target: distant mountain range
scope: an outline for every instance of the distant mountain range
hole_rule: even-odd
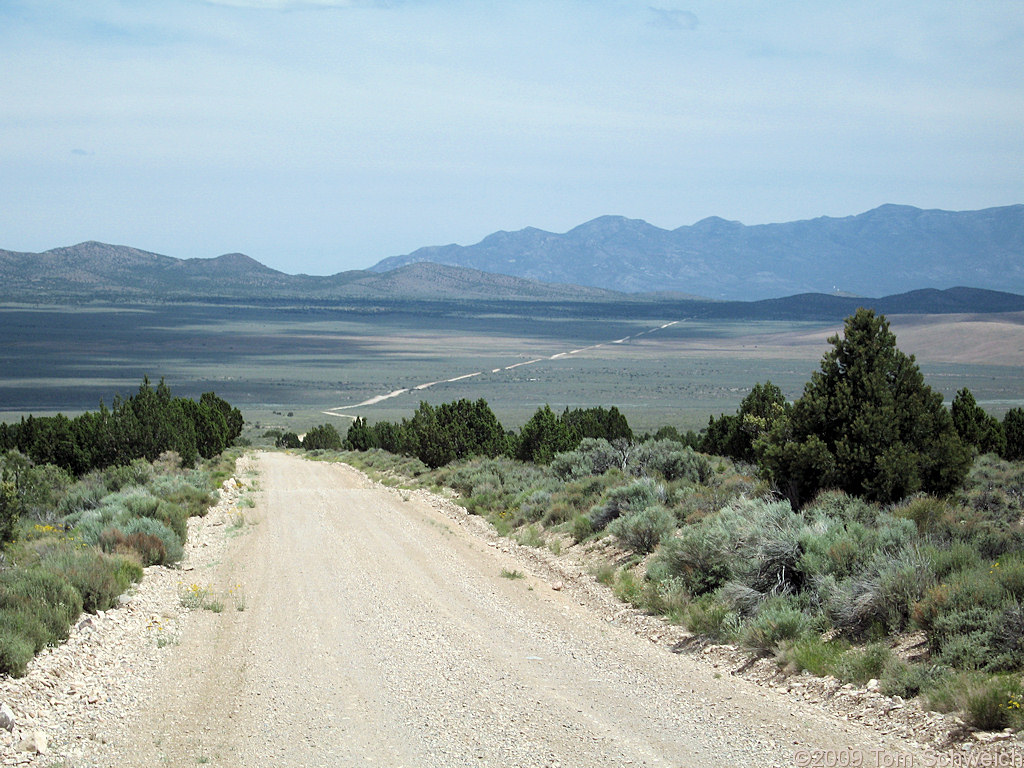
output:
[[[434,262],[548,282],[576,284],[626,292],[671,291],[717,299],[749,301],[804,293],[841,293],[874,297],[925,288],[974,287],[1024,293],[1024,205],[958,212],[920,209],[908,206],[886,205],[856,216],[749,226],[715,217],[673,230],[661,229],[641,220],[605,215],[559,235],[530,227],[516,232],[498,232],[471,246],[450,245],[422,248],[410,254],[385,259],[370,269],[378,273],[416,262]]]
[[[412,264],[381,273],[364,270],[347,271],[330,276],[290,275],[270,268],[243,254],[233,253],[207,259],[179,259],[127,247],[92,241],[39,253],[23,253],[0,250],[0,299],[11,301],[73,300],[78,301],[135,301],[231,299],[296,299],[319,300],[366,299],[489,299],[571,301],[596,301],[622,299],[621,294],[594,288],[566,285],[548,285],[537,281],[505,275],[486,274],[476,270],[429,263]]]
[[[534,229],[492,235],[477,245],[421,249],[408,256],[383,260],[371,270],[348,271],[329,276],[290,275],[268,267],[238,252],[207,259],[179,259],[122,246],[88,242],[35,254],[0,250],[0,300],[10,302],[304,301],[399,307],[404,302],[542,302],[594,307],[663,304],[674,314],[713,317],[790,318],[838,318],[865,304],[889,314],[1008,312],[1024,311],[1024,255],[1024,205],[978,211],[956,213],[887,206],[859,216],[750,227],[714,219],[669,232],[635,220],[604,216],[560,236]],[[432,261],[432,259],[473,262],[477,267]],[[862,298],[832,290],[833,285],[851,293],[883,298]]]

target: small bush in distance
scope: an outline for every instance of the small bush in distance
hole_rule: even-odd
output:
[[[574,540],[578,543],[583,541],[593,534],[593,527],[590,518],[584,515],[577,515],[573,518],[572,525],[572,535]]]

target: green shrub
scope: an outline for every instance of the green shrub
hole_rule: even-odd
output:
[[[159,505],[159,499],[152,494],[145,488],[137,486],[129,486],[105,498],[103,504],[120,505],[132,516],[152,516],[156,511]]]
[[[646,554],[654,550],[663,539],[675,530],[675,517],[662,505],[655,505],[634,514],[616,519],[606,529],[626,546],[640,553]]]
[[[622,469],[623,455],[604,438],[584,438],[576,450],[556,454],[549,465],[553,475],[563,480],[577,479],[592,475],[600,475],[613,468]]]
[[[746,585],[739,581],[727,581],[716,593],[718,599],[740,615],[744,620],[753,617],[770,596]]]
[[[678,536],[665,539],[649,570],[652,578],[659,579],[668,577],[678,579],[692,595],[699,596],[714,591],[724,584],[731,577],[729,541],[725,531],[719,528],[701,525],[683,527]]]
[[[818,676],[833,675],[840,658],[849,650],[849,644],[840,639],[826,641],[816,634],[806,634],[789,641],[782,641],[778,643],[779,658],[787,667],[789,671],[794,673],[806,670]]]
[[[104,506],[94,509],[88,509],[76,514],[70,515],[66,518],[66,523],[73,528],[74,534],[81,542],[88,544],[98,544],[101,534],[121,517],[128,513],[123,508]]]
[[[187,541],[188,512],[181,506],[174,503],[161,500],[157,508],[150,517],[159,521],[172,530],[179,541],[183,544]]]
[[[516,538],[517,542],[521,545],[537,548],[543,547],[545,543],[543,537],[535,525],[531,524],[522,530]]]
[[[727,642],[735,638],[739,631],[740,625],[740,619],[738,615],[720,602],[712,594],[705,594],[695,599],[688,604],[684,612],[683,621],[684,626],[693,633],[706,636],[713,640],[720,642]]]
[[[552,502],[564,504],[579,513],[584,513],[590,510],[610,488],[617,487],[623,483],[623,477],[620,471],[615,468],[599,476],[589,476],[565,482],[552,487]]]
[[[71,487],[58,504],[58,510],[61,514],[68,515],[99,507],[103,498],[108,494],[108,489],[99,476],[91,475],[80,480]]]
[[[802,531],[799,540],[801,551],[798,568],[807,577],[829,575],[842,579],[861,573],[865,568],[875,549],[874,534],[869,526],[857,521],[821,516]]]
[[[53,464],[29,465],[28,458],[22,458],[27,466],[22,466],[16,470],[16,491],[21,509],[21,516],[42,523],[56,523],[58,519],[57,508],[60,502],[74,483],[73,477],[64,469]],[[4,475],[3,468],[11,463],[20,463],[17,458],[9,453],[5,456],[0,454],[0,475]],[[10,475],[5,479],[12,479]]]
[[[644,598],[644,589],[642,581],[638,579],[633,572],[627,569],[621,569],[617,574],[612,585],[613,593],[616,598],[633,606],[639,608],[645,607]]]
[[[868,526],[874,524],[878,511],[878,506],[870,503],[858,497],[849,495],[841,490],[825,490],[818,493],[803,512],[808,519],[827,517],[842,521],[858,522]]]
[[[968,630],[961,625],[962,617],[958,612],[942,618],[951,620],[957,624],[955,631],[951,632],[947,630],[941,644],[939,659],[942,663],[954,668],[964,670],[979,670],[985,668],[993,653],[991,646],[992,634],[988,628]]]
[[[1009,595],[1019,600],[1024,599],[1024,562],[1019,554],[1015,553],[992,564],[990,571],[1001,588]]]
[[[942,580],[957,572],[974,568],[981,564],[981,557],[976,549],[964,541],[953,541],[947,547],[927,546],[922,548],[922,553],[929,561],[931,568],[937,579]]]
[[[834,668],[834,673],[836,677],[845,682],[863,684],[872,679],[877,679],[881,677],[885,668],[891,657],[891,651],[884,643],[876,642],[863,647],[849,650],[840,657]]]
[[[126,520],[118,526],[125,535],[130,537],[137,533],[155,537],[163,543],[165,554],[165,560],[157,564],[168,564],[180,561],[183,556],[183,547],[177,536],[164,524],[156,519],[144,517],[134,517]]]
[[[1024,608],[1018,600],[1008,600],[1003,609],[993,623],[991,643],[995,654],[985,667],[990,671],[1012,671],[1024,668]]]
[[[807,615],[793,605],[785,598],[775,598],[765,603],[756,614],[742,629],[740,635],[743,644],[758,651],[775,652],[784,641],[794,642],[804,635],[808,629],[810,621]]]
[[[572,537],[578,543],[583,541],[593,534],[593,527],[590,518],[584,515],[577,514],[572,521]]]
[[[28,638],[16,627],[11,625],[8,613],[0,609],[0,673],[7,674],[13,677],[22,677],[26,672],[27,665],[34,656],[35,652],[33,642]]]
[[[939,665],[919,663],[912,663],[893,657],[887,663],[882,672],[881,683],[881,692],[888,696],[900,696],[906,699],[914,698],[923,690],[935,684],[947,670]]]
[[[591,523],[596,531],[602,530],[610,523],[621,516],[642,511],[658,501],[664,501],[664,488],[648,478],[644,478],[624,485],[611,488],[604,495],[601,502],[593,507],[590,513]]]
[[[152,464],[144,459],[140,458],[132,461],[127,465],[110,467],[102,471],[101,475],[108,490],[114,492],[130,486],[144,486],[153,479],[154,473]]]
[[[69,543],[63,543],[48,549],[42,556],[41,564],[50,570],[64,574],[82,597],[83,610],[93,613],[99,610],[105,610],[115,605],[119,596],[134,582],[142,578],[142,567],[127,557],[105,554],[93,549],[77,547]]]
[[[949,513],[949,506],[944,500],[929,496],[919,496],[909,500],[894,510],[895,515],[915,522],[919,534],[926,535],[938,529],[942,520]]]
[[[153,495],[166,502],[177,505],[183,509],[186,517],[199,516],[205,515],[209,507],[216,503],[216,497],[212,492],[205,474],[201,472],[190,472],[183,475],[177,475],[158,477],[151,483],[150,489]]]
[[[0,608],[8,614],[8,630],[13,631],[20,626],[24,635],[31,641],[35,652],[47,645],[55,645],[67,638],[71,622],[82,612],[82,600],[69,581],[61,575],[39,566],[28,568],[18,568],[0,573]]]
[[[1015,594],[1020,582],[1020,558],[1012,557],[1006,560],[983,564],[952,574],[946,581],[929,588],[913,606],[913,617],[916,624],[926,631],[932,652],[945,663],[959,669],[982,669],[993,671],[1014,669],[1024,665],[1024,611],[1021,606],[1022,599]]]
[[[1021,713],[1022,699],[1020,681],[1016,676],[1002,675],[993,676],[974,672],[962,672],[944,676],[925,691],[924,696],[929,707],[942,712],[961,711],[968,725],[984,730],[997,730],[1021,725]]]
[[[686,609],[691,600],[691,596],[682,583],[677,580],[669,579],[658,581],[647,579],[644,585],[644,603],[647,609],[653,613],[665,616],[670,622],[678,624],[683,623]]]
[[[610,587],[614,585],[615,579],[615,567],[610,563],[603,563],[594,570],[595,580],[602,585]]]
[[[103,552],[121,554],[135,554],[143,565],[163,564],[167,558],[166,550],[163,543],[158,537],[140,532],[127,536],[120,529],[110,528],[101,533],[99,545]]]
[[[578,513],[573,507],[562,501],[556,501],[550,505],[542,517],[540,521],[545,527],[552,527],[573,520],[577,517]]]
[[[713,470],[706,456],[697,453],[691,448],[671,440],[647,441],[637,447],[630,459],[630,471],[636,475],[647,475],[652,472],[656,472],[667,481],[685,480],[691,483],[707,483],[713,474]]]
[[[877,553],[872,561],[860,575],[838,583],[834,581],[822,581],[825,605],[829,616],[836,626],[845,631],[861,635],[875,627],[882,627],[891,632],[899,631],[908,625],[912,615],[917,616],[917,605],[928,593],[936,582],[927,559],[913,549],[896,554]]]
[[[533,490],[524,500],[519,503],[519,516],[529,522],[536,522],[540,520],[544,517],[550,506],[551,500],[551,493],[546,490]]]
[[[1021,686],[1019,680],[1004,676],[995,676],[980,684],[968,688],[965,699],[965,708],[968,724],[983,730],[1000,730],[1010,726],[1014,722],[1016,713],[1021,709]]]

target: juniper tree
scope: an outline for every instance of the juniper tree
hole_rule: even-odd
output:
[[[774,428],[756,443],[762,469],[796,506],[806,502],[821,488],[836,488],[885,503],[918,491],[947,494],[961,484],[971,463],[971,449],[960,440],[941,395],[926,385],[913,357],[901,352],[885,318],[863,307],[845,321],[844,332],[829,339],[834,348],[826,354],[788,418],[778,420]]]
[[[955,429],[963,442],[976,448],[981,453],[1004,453],[1006,442],[1002,426],[998,420],[984,411],[977,403],[969,389],[965,388],[958,391],[951,405],[951,414]]]

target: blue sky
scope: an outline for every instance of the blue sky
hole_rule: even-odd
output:
[[[38,251],[94,238],[184,258],[240,251],[282,271],[324,274],[362,267],[424,245],[476,242],[493,231],[535,226],[560,233],[601,214],[621,214],[672,229],[714,214],[750,224],[859,213],[884,203],[963,210],[1024,202],[1024,2],[785,2],[765,0],[691,2],[382,0],[52,0],[0,0],[0,249]]]

